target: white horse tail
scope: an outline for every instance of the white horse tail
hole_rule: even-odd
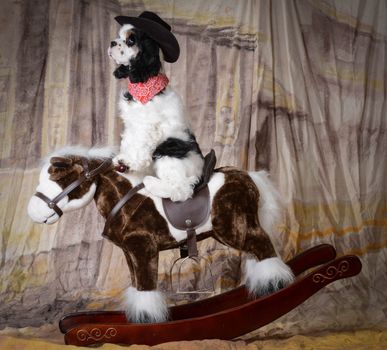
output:
[[[261,226],[267,234],[272,235],[274,229],[274,225],[278,223],[283,211],[284,204],[281,198],[280,194],[272,182],[269,177],[270,176],[268,172],[264,170],[262,170],[255,172],[250,172],[248,173],[256,185],[259,191],[260,195],[258,214],[259,221]]]

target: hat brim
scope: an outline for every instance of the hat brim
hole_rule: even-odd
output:
[[[176,62],[180,54],[180,50],[178,42],[176,38],[170,31],[160,24],[154,21],[150,20],[146,18],[132,17],[122,16],[118,16],[114,19],[121,25],[130,24],[146,33],[150,37],[159,44],[160,48],[163,53],[165,61],[171,63]]]

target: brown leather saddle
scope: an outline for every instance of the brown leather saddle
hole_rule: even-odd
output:
[[[195,188],[193,197],[183,202],[174,202],[169,199],[165,198],[162,201],[164,210],[167,218],[173,227],[187,232],[187,246],[181,246],[181,254],[184,255],[188,253],[188,256],[198,256],[196,241],[196,229],[205,223],[210,214],[210,198],[209,194],[208,183],[214,171],[216,162],[216,158],[214,150],[211,150],[204,159],[203,175],[201,181]]]

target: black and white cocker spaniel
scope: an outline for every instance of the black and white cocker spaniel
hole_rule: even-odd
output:
[[[172,63],[177,60],[180,52],[179,45],[175,37],[171,32],[171,27],[154,13],[146,11],[137,17],[119,16],[115,18],[121,26],[117,39],[111,41],[108,54],[119,66],[114,72],[115,77],[119,79],[128,79],[127,90],[120,99],[119,105],[124,127],[119,154],[114,159],[115,164],[124,164],[132,171],[147,174],[143,180],[146,189],[153,195],[177,201],[184,201],[192,196],[195,185],[200,182],[202,174],[204,161],[202,154],[187,120],[186,112],[180,97],[168,84],[168,79],[163,72],[161,53],[164,61]]]

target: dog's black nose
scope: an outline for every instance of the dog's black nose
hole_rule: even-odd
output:
[[[113,47],[117,45],[117,42],[113,41],[111,41],[110,46]]]

